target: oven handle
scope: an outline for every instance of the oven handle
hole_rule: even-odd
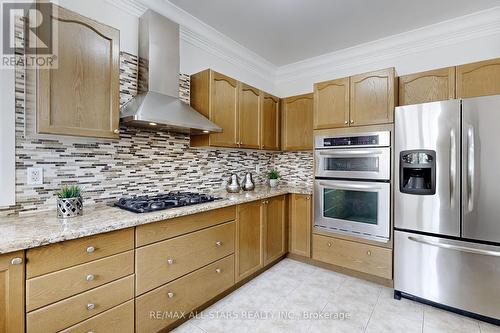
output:
[[[475,254],[491,256],[500,257],[500,252],[473,248],[464,246],[450,244],[437,242],[418,238],[409,235],[408,239],[415,242],[427,245],[453,250],[470,253]]]
[[[318,155],[325,156],[331,155],[336,156],[343,156],[362,155],[380,155],[384,154],[385,150],[356,150],[336,151],[330,150],[328,151],[320,151]]]
[[[348,184],[336,185],[332,183],[324,182],[319,182],[319,185],[325,187],[333,188],[338,189],[347,189],[345,190],[354,189],[375,189],[375,190],[379,189],[383,189],[383,185],[382,187],[381,184],[375,185],[355,184],[347,185]]]

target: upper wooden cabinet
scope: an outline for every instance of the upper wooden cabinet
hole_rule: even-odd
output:
[[[350,124],[354,126],[372,125],[389,123],[393,122],[395,102],[395,68],[386,69],[352,76],[350,79]]]
[[[437,101],[441,101],[455,98],[455,67],[448,67],[399,77],[399,105],[403,106],[404,105],[417,104]]]
[[[349,126],[349,77],[314,84],[314,129],[323,129],[345,127]]]
[[[39,69],[37,77],[37,115],[38,132],[45,134],[67,135],[93,137],[118,138],[119,132],[119,31],[115,29],[82,16],[58,6],[51,18],[58,23],[58,69]]]
[[[456,86],[457,98],[465,98],[482,96],[500,94],[500,58],[485,61],[457,66],[456,77]]]
[[[282,106],[281,110],[282,114],[282,149],[286,151],[312,150],[313,142],[313,94],[311,93],[286,98],[282,100]]]
[[[22,251],[8,254],[0,255],[0,332],[5,333],[23,333],[25,320],[24,305],[25,283],[24,270],[24,253]]]
[[[261,95],[259,90],[244,83],[240,83],[239,96],[239,114],[238,112],[239,120],[238,125],[239,133],[239,138],[238,145],[243,148],[250,148],[259,149],[261,146],[260,142],[261,138],[260,133]]]
[[[262,216],[264,201],[255,201],[248,203],[237,206],[236,236],[235,265],[235,280],[239,281],[251,275],[263,267],[263,231]]]
[[[286,239],[286,211],[285,213],[286,200],[285,196],[280,196],[278,197],[271,198],[265,201],[264,211],[263,215],[264,219],[263,225],[264,233],[264,266],[283,256],[287,252]]]
[[[267,150],[280,150],[280,125],[279,102],[279,98],[263,92],[261,92],[261,100],[262,104],[261,109],[261,148]]]

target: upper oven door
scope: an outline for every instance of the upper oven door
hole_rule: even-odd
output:
[[[316,167],[315,174],[316,177],[361,179],[384,180],[390,180],[390,147],[381,147],[379,148],[364,148],[342,149],[317,149],[315,152],[315,163]]]

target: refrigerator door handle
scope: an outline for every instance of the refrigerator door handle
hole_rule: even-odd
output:
[[[500,252],[480,249],[463,246],[444,243],[423,239],[411,236],[408,236],[408,239],[415,242],[423,244],[437,247],[447,249],[476,254],[489,256],[500,257]]]
[[[450,135],[450,154],[449,158],[450,164],[449,168],[450,170],[449,176],[450,198],[450,207],[454,207],[455,199],[454,201],[455,195],[455,189],[456,167],[456,137],[455,130],[451,128]]]
[[[468,212],[472,212],[474,209],[474,202],[475,196],[474,198],[475,186],[475,138],[474,127],[469,126],[467,132],[467,206]]]

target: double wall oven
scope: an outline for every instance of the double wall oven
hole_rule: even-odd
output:
[[[385,242],[389,241],[390,231],[391,191],[390,185],[391,173],[391,136],[390,131],[375,132],[328,136],[318,134],[315,138],[315,210],[314,224],[316,228],[323,231],[348,234],[364,238]]]

